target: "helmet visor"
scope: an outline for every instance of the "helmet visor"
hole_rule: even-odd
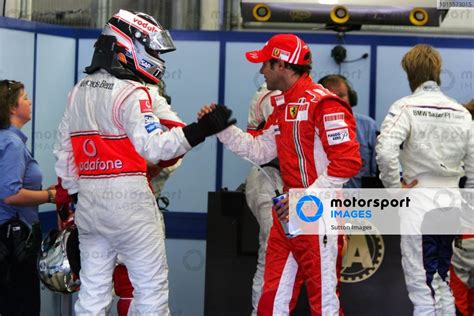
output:
[[[148,39],[146,42],[146,46],[151,49],[159,52],[160,53],[165,53],[176,50],[176,48],[174,44],[171,36],[168,30],[161,30],[163,31],[149,33],[148,35]]]

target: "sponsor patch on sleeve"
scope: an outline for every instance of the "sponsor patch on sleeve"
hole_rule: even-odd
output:
[[[145,129],[146,129],[148,133],[151,133],[156,130],[159,129],[161,130],[161,125],[157,122],[152,122],[152,123],[145,125]]]
[[[325,129],[328,130],[341,128],[346,127],[348,126],[344,119],[345,115],[342,111],[341,113],[337,113],[329,114],[323,116],[324,124]]]
[[[149,101],[150,100],[139,100],[140,107],[141,113],[143,113],[152,112],[152,106]]]
[[[147,125],[153,123],[159,123],[159,121],[157,117],[153,115],[149,114],[144,114],[146,115],[143,115],[144,120],[145,118],[145,125]]]
[[[144,116],[145,125],[147,125],[151,123],[156,122],[156,120],[155,116],[151,115],[147,115],[149,114],[145,115]]]
[[[275,97],[275,103],[277,106],[282,105],[285,103],[285,99],[283,95],[279,95]]]
[[[335,145],[350,141],[350,139],[349,132],[347,128],[346,128],[341,129],[328,131],[326,131],[326,133],[329,145]]]

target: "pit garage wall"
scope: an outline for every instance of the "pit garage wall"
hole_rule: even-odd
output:
[[[55,182],[53,149],[57,126],[63,113],[69,91],[75,82],[83,77],[83,69],[89,63],[93,50],[93,44],[100,31],[64,28],[0,17],[0,79],[13,79],[25,82],[27,92],[33,100],[33,120],[23,128],[29,138],[28,143],[43,170],[45,187]],[[400,66],[401,57],[410,47],[418,43],[427,43],[438,48],[443,58],[442,88],[450,96],[464,103],[473,97],[474,47],[473,38],[365,35],[347,34],[342,43],[333,33],[301,33],[301,37],[310,45],[313,53],[313,76],[316,80],[327,74],[338,72],[338,67],[329,55],[334,45],[343,44],[347,49],[347,60],[355,59],[368,52],[369,58],[342,64],[341,73],[349,79],[359,96],[359,104],[354,111],[374,117],[379,126],[393,101],[410,93],[404,72]],[[225,187],[234,190],[244,181],[250,165],[221,147],[214,137],[187,154],[182,165],[165,185],[164,194],[170,201],[169,212],[165,215],[167,227],[167,250],[170,269],[170,305],[174,315],[198,315],[203,312],[207,193]],[[231,106],[240,127],[245,129],[249,100],[263,81],[258,65],[248,63],[244,56],[244,51],[260,48],[272,34],[249,32],[198,32],[176,31],[171,33],[176,41],[177,51],[163,56],[167,63],[166,83],[174,108],[185,122],[193,122],[201,105],[216,101]],[[59,298],[45,291],[43,299],[43,312],[49,316],[59,312]],[[54,215],[49,207],[41,207],[44,227],[54,226]]]

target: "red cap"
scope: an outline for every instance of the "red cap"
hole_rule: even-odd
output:
[[[246,52],[246,59],[253,63],[258,63],[267,61],[273,58],[275,59],[279,59],[292,64],[303,65],[307,65],[311,63],[311,59],[310,50],[307,44],[297,36],[293,34],[277,34],[270,38],[270,39],[261,50],[258,50]]]

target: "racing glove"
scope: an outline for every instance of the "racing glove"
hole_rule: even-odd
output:
[[[74,223],[74,215],[75,207],[77,204],[77,193],[73,195],[69,195],[68,191],[62,187],[62,179],[58,177],[58,183],[56,186],[56,209],[60,219],[59,227],[60,225],[61,230]]]
[[[204,141],[206,137],[213,135],[227,128],[227,127],[236,123],[236,119],[231,119],[232,111],[224,105],[218,105],[212,112],[208,113],[196,122],[183,127],[183,131],[186,138],[190,145],[194,147]]]

